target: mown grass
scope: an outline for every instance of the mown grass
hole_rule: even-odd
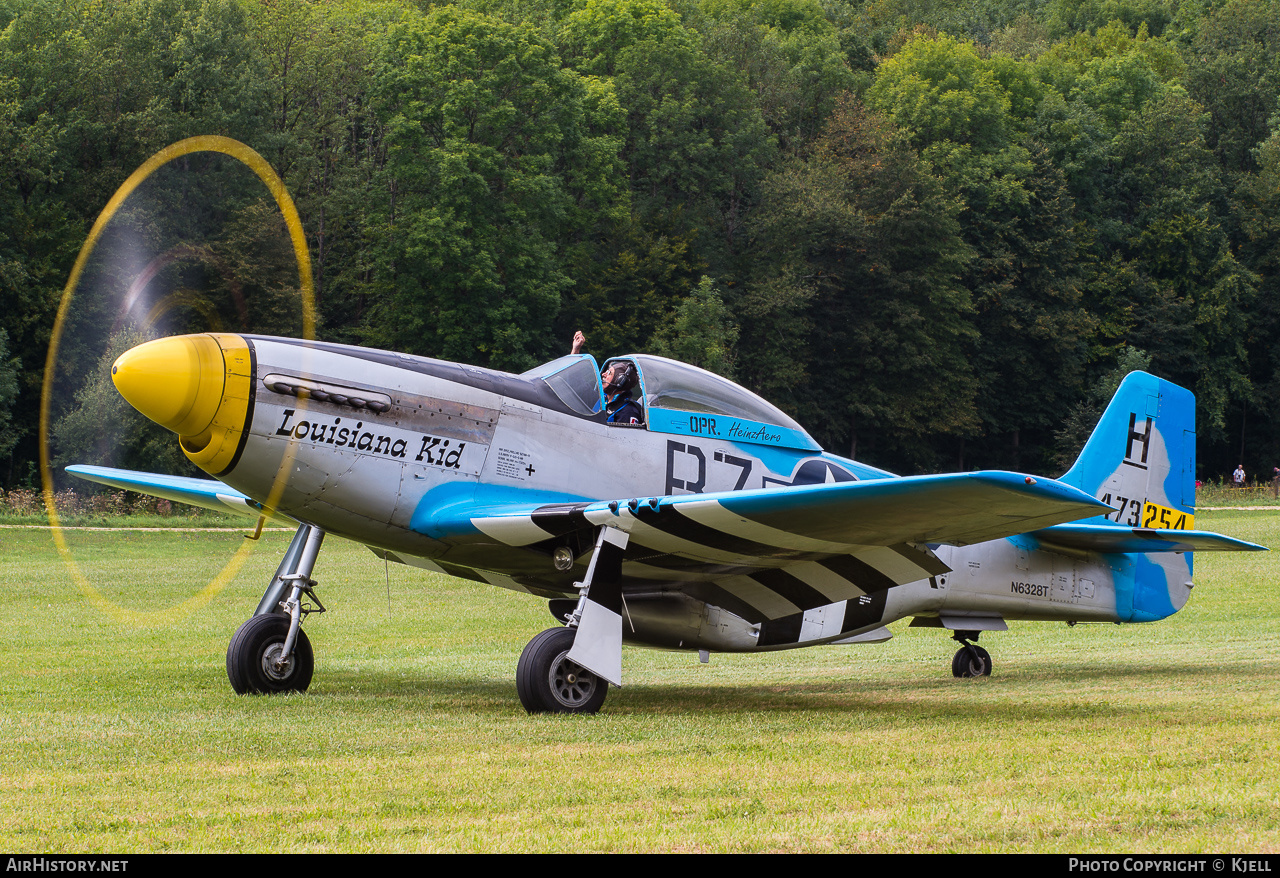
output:
[[[1280,555],[1200,555],[1194,597],[1184,612],[1159,624],[1116,627],[1025,624],[982,640],[996,659],[991,679],[951,679],[952,643],[939,631],[894,624],[895,640],[879,646],[824,648],[760,656],[716,656],[705,666],[685,654],[626,649],[627,683],[596,717],[528,717],[517,702],[512,672],[525,641],[552,621],[540,600],[393,566],[389,571],[365,549],[333,539],[325,545],[316,573],[328,612],[307,622],[317,655],[316,681],[305,696],[245,698],[230,693],[223,666],[227,639],[256,603],[289,535],[269,534],[236,579],[212,604],[174,626],[135,629],[112,622],[79,595],[42,531],[6,531],[0,539],[0,601],[7,659],[0,673],[0,848],[16,851],[1272,851],[1280,849],[1276,679],[1280,668],[1280,622],[1275,591]],[[241,540],[235,533],[69,533],[77,560],[110,600],[137,610],[173,605],[201,589]],[[1197,525],[1279,547],[1280,514],[1203,511]]]

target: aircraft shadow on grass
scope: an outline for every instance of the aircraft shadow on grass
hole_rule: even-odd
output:
[[[1136,717],[1150,716],[1151,705],[1119,699],[1111,687],[1141,687],[1158,678],[1170,686],[1196,686],[1221,674],[1221,669],[1187,661],[1116,667],[1056,662],[1026,666],[1028,678],[1043,677],[1052,685],[1053,695],[1045,700],[1002,699],[996,704],[981,698],[954,698],[944,677],[888,683],[851,678],[843,683],[809,680],[763,684],[714,683],[635,684],[613,706],[619,714],[709,714],[720,715],[794,712],[847,715],[851,713],[930,717],[989,721],[992,709],[998,709],[1002,721],[1054,720],[1085,716]],[[334,688],[321,696],[335,702],[396,699],[412,710],[459,709],[471,713],[507,713],[511,690],[508,682],[436,676],[426,680],[377,673],[337,671],[326,677]],[[1232,666],[1233,680],[1267,686],[1274,680],[1274,669],[1262,663],[1250,666]],[[995,696],[1010,693],[1010,687],[993,682]],[[1033,691],[1027,681],[1017,681],[1019,695]]]

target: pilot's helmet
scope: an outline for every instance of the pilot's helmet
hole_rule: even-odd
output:
[[[613,378],[605,384],[604,389],[605,393],[616,393],[629,391],[638,385],[638,377],[636,367],[631,361],[620,360],[607,363],[601,379],[609,370],[613,369]]]

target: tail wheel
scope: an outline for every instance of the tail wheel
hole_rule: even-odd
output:
[[[282,653],[290,625],[290,618],[282,614],[272,613],[252,617],[238,629],[229,644],[227,654],[227,672],[233,689],[239,694],[268,694],[306,691],[311,681],[314,669],[313,651],[305,632],[299,629],[292,654],[287,656]]]
[[[529,713],[596,713],[606,698],[608,682],[568,659],[567,654],[573,645],[575,630],[567,628],[553,628],[542,632],[531,640],[520,657],[517,670],[517,690],[522,704]]]
[[[974,644],[967,644],[959,649],[953,658],[952,666],[953,676],[959,678],[966,678],[984,676],[990,676],[992,668],[992,661],[988,652],[983,648]]]

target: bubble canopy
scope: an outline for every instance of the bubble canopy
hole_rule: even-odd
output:
[[[715,373],[681,362],[654,355],[634,354],[608,359],[605,366],[612,362],[629,361],[635,364],[639,373],[641,394],[636,394],[646,407],[648,429],[658,432],[698,435],[743,442],[816,450],[821,448],[796,421],[756,394]],[[543,380],[572,411],[584,416],[595,415],[603,409],[604,401],[596,360],[587,354],[565,356],[524,373],[521,378]]]

